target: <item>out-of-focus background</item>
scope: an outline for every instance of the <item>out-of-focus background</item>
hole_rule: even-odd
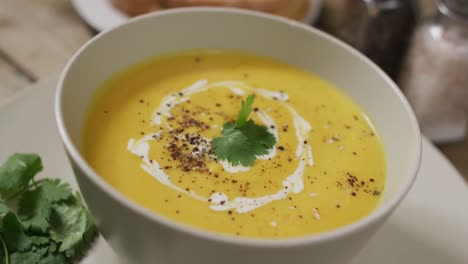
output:
[[[309,19],[308,23],[342,39],[355,47],[372,59],[388,73],[400,86],[407,96],[415,109],[424,132],[456,166],[468,182],[468,141],[466,129],[468,102],[468,71],[468,0],[414,0],[331,0],[315,1],[311,0],[309,6],[311,13],[301,12]],[[142,13],[138,8],[143,7],[149,10],[160,10],[161,6],[144,6],[154,0],[39,0],[0,0],[0,104],[29,85],[60,71],[75,51],[102,29],[113,23],[120,23],[127,17]],[[104,12],[100,13],[103,1],[107,7],[111,6],[117,15]],[[164,8],[171,7],[171,2],[185,2],[165,0]],[[281,10],[276,13],[289,16],[287,12]],[[437,8],[436,2],[442,3],[442,7]],[[321,15],[315,18],[319,10]]]

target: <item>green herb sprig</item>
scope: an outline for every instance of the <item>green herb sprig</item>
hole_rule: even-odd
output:
[[[268,150],[272,148],[276,143],[274,135],[269,132],[267,127],[255,124],[249,117],[251,113],[255,95],[250,95],[242,104],[236,122],[228,122],[223,125],[222,132],[222,136],[214,138],[211,143],[215,156],[221,160],[227,161],[233,165],[251,166],[254,164],[257,157],[268,154]]]
[[[88,211],[84,205],[78,193],[73,193],[67,183],[63,183],[58,179],[45,179],[37,180],[33,179],[43,168],[42,162],[39,156],[35,154],[13,154],[0,168],[0,264],[64,264],[73,263],[84,255],[97,235],[97,229]]]

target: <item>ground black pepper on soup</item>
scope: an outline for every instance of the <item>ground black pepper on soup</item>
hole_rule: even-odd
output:
[[[214,50],[198,50],[168,55],[148,60],[117,74],[100,87],[89,109],[84,132],[83,147],[86,159],[97,173],[125,196],[158,214],[196,228],[243,237],[271,238],[303,236],[328,231],[354,222],[370,214],[379,205],[386,181],[386,162],[383,148],[377,132],[364,111],[340,90],[312,73],[271,59],[238,52]]]

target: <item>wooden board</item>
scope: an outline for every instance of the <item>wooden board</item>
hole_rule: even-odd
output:
[[[31,83],[31,80],[21,72],[14,67],[9,64],[4,60],[0,59],[0,104],[16,93],[20,90],[25,86]]]
[[[61,69],[73,53],[92,36],[88,29],[75,13],[69,1],[63,0],[0,0],[0,51],[8,56],[22,72],[30,78],[34,80],[45,77]]]

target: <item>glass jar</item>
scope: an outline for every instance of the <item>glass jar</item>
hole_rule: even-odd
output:
[[[346,42],[366,55],[384,70],[388,74],[393,78],[397,77],[401,63],[406,51],[410,37],[415,25],[417,16],[416,12],[415,3],[411,0],[324,0],[322,14],[318,23],[317,27],[329,33]]]
[[[439,0],[438,7],[439,11],[436,15],[421,23],[415,32],[408,55],[401,71],[400,86],[406,95],[414,110],[419,121],[422,132],[433,141],[441,143],[455,141],[463,139],[466,133],[468,104],[468,0]]]

